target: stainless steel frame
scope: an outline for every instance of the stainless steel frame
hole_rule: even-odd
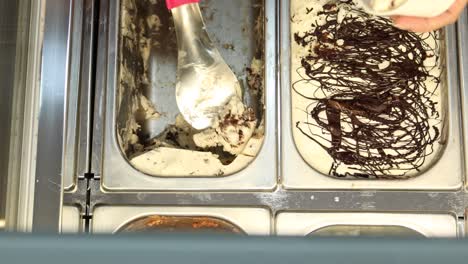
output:
[[[64,168],[63,185],[65,191],[74,191],[76,187],[78,179],[83,179],[91,170],[92,157],[88,154],[92,152],[92,135],[94,112],[94,108],[95,64],[95,51],[97,43],[97,34],[95,25],[97,22],[99,8],[94,0],[74,0],[72,12],[72,40],[70,43],[70,69],[68,102],[68,106],[66,120],[66,139],[65,143],[66,147],[64,155]]]
[[[204,206],[227,207],[254,207],[269,208],[274,215],[279,212],[288,211],[297,211],[301,212],[314,211],[331,211],[335,212],[344,211],[367,212],[414,212],[423,213],[444,212],[463,217],[465,209],[466,199],[463,192],[438,192],[420,191],[416,192],[400,191],[336,191],[332,190],[322,191],[290,191],[279,188],[273,192],[120,192],[103,192],[100,185],[99,181],[92,181],[89,188],[92,196],[89,206],[91,212],[98,206],[104,205],[141,206]],[[86,195],[82,193],[65,195],[65,204],[72,204]]]
[[[67,107],[66,103],[68,84],[69,68],[69,47],[71,23],[72,0],[52,0],[46,2],[45,9],[44,36],[43,40],[41,73],[40,98],[39,122],[38,133],[37,154],[33,225],[33,230],[58,232],[61,217],[62,195],[62,176],[63,162],[65,125],[64,120]]]
[[[24,143],[25,155],[21,157],[24,165],[20,172],[21,176],[18,211],[18,221],[17,230],[22,231],[30,231],[31,224],[34,231],[58,232],[61,226],[62,192],[67,191],[76,194],[87,187],[77,180],[79,175],[84,176],[90,169],[89,157],[91,142],[93,83],[95,70],[92,66],[94,57],[92,48],[95,42],[94,30],[95,0],[79,0],[57,1],[35,1],[32,16],[37,17],[38,25],[30,34],[36,37],[30,41],[31,52],[35,50],[35,43],[42,44],[42,53],[36,64],[34,53],[31,53],[30,68],[27,73],[28,87],[25,97],[30,97],[25,106],[26,115],[25,121],[33,127],[25,126],[31,139]],[[86,203],[86,195],[81,199],[77,199],[72,203],[85,213]],[[37,133],[34,127],[38,124]],[[33,197],[28,197],[29,192]]]
[[[108,207],[104,206],[95,208],[93,215],[93,233],[113,233],[118,231],[124,225],[136,219],[147,216],[154,215],[189,216],[211,217],[227,221],[237,226],[249,235],[271,235],[271,218],[270,213],[267,209],[257,208],[227,208],[205,207],[150,207],[132,206]]]
[[[463,12],[457,24],[458,32],[458,41],[459,57],[460,79],[461,88],[462,112],[464,139],[465,152],[464,153],[465,175],[465,184],[468,183],[468,168],[467,170],[468,162],[468,9],[465,9],[465,12]],[[468,188],[468,185],[465,186]]]
[[[105,93],[106,100],[97,98],[97,109],[105,109],[104,114],[97,117],[95,124],[105,123],[104,131],[102,156],[98,154],[93,154],[102,158],[102,169],[94,168],[97,174],[101,175],[102,187],[108,191],[145,191],[200,190],[270,190],[275,188],[277,167],[272,161],[276,161],[276,102],[276,55],[275,33],[276,17],[274,0],[266,0],[265,5],[265,59],[265,77],[265,85],[266,123],[264,144],[256,159],[246,168],[239,172],[229,176],[214,178],[163,178],[146,175],[133,168],[123,156],[116,137],[116,96],[118,59],[119,7],[120,1],[110,1],[108,6],[109,14],[108,18],[109,28],[108,34],[101,35],[101,41],[107,42],[107,58],[98,62],[98,69],[107,69],[105,77],[107,81]],[[97,152],[102,150],[96,147],[92,150]],[[98,92],[97,96],[103,96],[104,92]],[[98,130],[97,135],[103,133]]]
[[[388,213],[295,213],[281,213],[277,215],[276,222],[276,233],[280,235],[305,236],[326,227],[342,225],[359,226],[391,226],[404,227],[417,232],[428,238],[439,237],[457,237],[457,220],[454,215],[430,214]]]
[[[43,29],[44,5],[42,1],[35,1],[19,0],[20,20],[19,27],[23,28],[19,32],[17,40],[15,80],[11,138],[10,143],[10,161],[8,169],[8,180],[6,222],[6,230],[30,231],[32,227],[34,192],[37,144],[37,132],[38,124],[37,115],[39,102],[41,53],[43,36]]]
[[[448,127],[447,145],[438,162],[425,173],[415,178],[404,180],[346,180],[329,177],[318,172],[305,162],[298,151],[292,135],[291,107],[290,52],[290,1],[281,1],[281,53],[281,113],[281,145],[281,159],[282,163],[281,172],[283,186],[287,189],[345,189],[350,190],[371,189],[394,190],[457,190],[461,188],[463,182],[462,177],[463,166],[462,165],[461,122],[459,114],[459,94],[456,39],[455,26],[449,26],[446,31],[447,53],[448,109],[447,119]]]
[[[458,170],[458,176],[453,178],[450,184],[435,182],[420,186],[389,183],[381,188],[375,185],[367,188],[354,186],[342,186],[334,184],[302,186],[296,190],[291,190],[288,184],[282,185],[280,181],[291,175],[291,163],[282,163],[283,179],[278,179],[278,186],[273,190],[276,180],[276,175],[268,188],[255,189],[226,186],[222,185],[222,179],[218,179],[218,185],[215,186],[203,179],[192,179],[188,186],[175,185],[175,179],[169,179],[173,184],[166,184],[155,186],[153,181],[148,180],[148,188],[139,188],[143,182],[129,183],[132,179],[141,179],[147,177],[131,168],[120,153],[113,134],[114,115],[111,106],[114,99],[113,83],[116,77],[115,67],[116,49],[115,42],[116,32],[115,17],[117,13],[115,2],[101,1],[100,11],[98,53],[97,58],[98,63],[96,79],[95,96],[94,127],[92,141],[92,153],[87,153],[91,158],[91,171],[95,177],[90,179],[79,178],[74,189],[65,193],[64,205],[82,205],[82,213],[93,217],[93,226],[95,221],[112,221],[112,217],[101,217],[99,210],[109,208],[109,212],[123,208],[143,208],[150,211],[154,208],[175,208],[214,207],[222,211],[231,208],[264,208],[274,215],[281,213],[314,213],[321,212],[336,213],[351,212],[359,214],[370,213],[420,214],[424,215],[439,214],[447,214],[457,222],[459,235],[463,235],[465,223],[463,219],[468,203],[468,196],[464,190],[458,190],[462,183],[461,148],[461,139],[452,139],[459,143],[451,152],[458,164],[449,170]],[[454,27],[448,28],[450,57],[449,66],[452,73],[450,80],[450,115],[451,131],[456,130],[461,138],[460,119],[456,110],[459,106],[458,97],[458,72],[453,57],[456,53],[456,43],[452,40],[455,34]],[[286,71],[282,71],[283,77],[281,82],[273,66],[269,71],[270,76],[276,76],[277,80],[269,80],[274,86],[276,82],[282,85],[282,115],[277,116],[278,122],[270,122],[269,129],[282,135],[283,140],[288,141],[290,122],[288,114],[287,98],[289,87]],[[268,41],[276,43],[281,31],[282,41],[281,57],[274,57],[278,52],[276,44],[269,44],[271,49],[268,53],[272,61],[280,59],[285,63],[289,62],[287,45],[285,41],[289,40],[288,28],[280,28],[278,19],[269,18],[270,35]],[[276,1],[276,7],[267,12],[274,18],[279,16],[277,12],[282,11],[282,25],[288,25],[289,1]],[[113,172],[124,180],[113,183],[119,188],[105,189],[101,180],[112,176],[109,166],[114,166]],[[295,147],[287,148],[288,144],[280,144],[278,139],[279,160],[287,160],[287,151],[294,153]],[[271,112],[276,107],[275,99],[280,100],[271,89],[268,98]],[[313,170],[300,159],[306,174]],[[136,213],[125,214],[125,219],[117,221],[119,225]],[[259,168],[249,173],[261,173],[265,177],[266,171]],[[277,162],[276,155],[271,155],[270,163]],[[106,157],[110,153],[115,153],[113,157]],[[165,179],[157,179],[161,184]],[[177,179],[178,183],[187,179]],[[200,186],[203,181],[207,186]],[[277,60],[277,65],[283,64]],[[455,157],[454,152],[460,153]],[[316,174],[323,178],[327,177]],[[269,136],[274,137],[274,133]]]

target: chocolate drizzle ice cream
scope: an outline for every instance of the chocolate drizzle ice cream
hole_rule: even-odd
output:
[[[295,140],[304,158],[315,168],[326,174],[337,177],[372,178],[406,178],[416,176],[428,166],[440,147],[439,141],[442,127],[440,88],[441,84],[440,32],[418,34],[395,28],[388,19],[367,14],[349,1],[306,1],[293,7],[292,23],[293,59],[293,112]]]
[[[253,51],[246,50],[246,46],[224,42],[215,35],[211,36],[223,55],[242,52],[245,59],[241,68],[236,65],[231,65],[243,86],[244,99],[230,101],[221,113],[216,124],[211,128],[200,131],[192,128],[172,106],[168,106],[175,97],[175,83],[163,83],[151,75],[165,67],[165,75],[172,74],[175,82],[177,55],[176,36],[171,15],[165,6],[165,0],[121,0],[119,60],[119,77],[120,81],[117,98],[117,134],[122,151],[134,167],[144,173],[155,176],[174,177],[212,177],[230,175],[244,168],[255,158],[261,147],[264,136],[264,101],[263,97],[264,75],[263,1],[259,0],[251,2],[247,5],[256,13],[257,20],[239,25],[232,26],[231,30],[237,30],[245,35],[244,41],[255,47]],[[217,13],[200,3],[208,24],[217,18]],[[163,129],[156,131],[149,126],[150,121]],[[160,93],[156,98],[148,95],[155,92],[155,86]],[[155,63],[155,58],[163,60]],[[173,72],[168,69],[174,66]]]

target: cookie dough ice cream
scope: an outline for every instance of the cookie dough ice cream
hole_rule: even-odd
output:
[[[234,98],[227,104],[213,127],[200,131],[193,128],[176,112],[161,112],[158,102],[151,101],[146,95],[147,91],[157,84],[149,77],[152,60],[152,52],[164,46],[171,46],[175,47],[175,34],[169,13],[165,7],[164,1],[150,0],[123,0],[121,7],[119,65],[120,63],[120,83],[118,89],[118,125],[117,130],[119,142],[124,153],[135,168],[148,175],[170,177],[216,177],[230,175],[246,167],[255,157],[261,148],[264,136],[263,100],[263,59],[263,12],[259,12],[258,20],[251,27],[255,28],[257,49],[251,59],[243,64],[246,66],[243,73],[245,79],[244,96],[249,95],[250,102]],[[172,123],[167,123],[162,132],[150,138],[145,134],[144,129],[148,122],[160,122],[169,115],[177,116]],[[238,47],[230,45],[229,50],[234,50]],[[261,9],[256,3],[251,6]],[[209,17],[217,15],[212,13]]]

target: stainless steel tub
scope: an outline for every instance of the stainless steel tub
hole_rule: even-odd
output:
[[[95,118],[96,123],[104,122],[102,142],[95,143],[95,146],[102,147],[102,163],[96,166],[102,166],[101,175],[103,188],[109,191],[138,190],[260,190],[273,189],[276,184],[276,101],[276,46],[275,33],[276,17],[274,0],[265,0],[265,95],[265,136],[262,148],[252,163],[242,170],[234,174],[216,178],[192,177],[171,178],[146,175],[133,167],[123,154],[118,142],[116,128],[119,121],[116,102],[118,82],[119,27],[120,1],[109,1],[109,31],[107,36],[102,37],[101,43],[106,43],[107,57],[99,62],[98,69],[103,69],[107,66],[107,76],[101,79],[105,85],[105,90],[97,95],[97,107],[102,114]],[[210,8],[222,10],[229,10],[229,6],[234,6],[240,4],[230,1],[213,1]],[[173,98],[170,81],[164,91],[158,90],[148,93],[148,97],[159,96]],[[169,102],[165,109],[171,116],[176,110],[173,104]],[[229,29],[216,28],[213,32],[223,35],[229,34]],[[232,19],[233,23],[237,23],[238,19],[229,14],[221,19]],[[158,129],[158,125],[149,123],[150,130]],[[248,65],[238,65],[233,69],[238,70]],[[98,147],[93,150],[99,152]],[[165,73],[169,74],[166,67]],[[170,74],[175,76],[175,71]],[[101,153],[94,155],[99,157]],[[233,63],[237,60],[233,58]],[[105,96],[105,101],[101,97]]]
[[[429,190],[433,189],[444,190],[456,190],[462,186],[462,168],[461,125],[459,109],[459,96],[457,75],[458,69],[456,62],[457,58],[457,52],[454,26],[448,27],[445,32],[447,76],[446,85],[441,87],[443,109],[442,117],[444,121],[442,138],[445,145],[440,152],[438,160],[422,174],[414,178],[402,180],[369,180],[339,179],[330,177],[320,173],[308,164],[303,158],[299,152],[293,137],[292,127],[291,76],[291,59],[290,1],[281,1],[281,85],[281,133],[281,162],[281,173],[283,186],[288,189],[387,189],[410,190]]]
[[[113,233],[118,232],[125,225],[137,219],[148,216],[155,215],[165,216],[206,217],[210,217],[226,221],[238,227],[248,235],[269,235],[271,232],[271,218],[269,210],[260,208],[227,208],[205,207],[154,207],[132,206],[102,206],[95,209],[93,213],[92,233]]]
[[[298,213],[284,212],[278,214],[276,220],[276,233],[279,235],[290,235],[297,236],[318,235],[325,233],[329,235],[335,232],[343,232],[348,235],[353,234],[358,235],[361,230],[371,227],[370,231],[376,231],[373,235],[379,236],[379,232],[380,234],[397,230],[401,235],[413,237],[416,236],[422,236],[428,238],[438,237],[457,238],[457,224],[456,217],[452,215],[434,214],[391,213]]]

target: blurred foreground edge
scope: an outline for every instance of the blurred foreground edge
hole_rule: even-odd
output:
[[[65,263],[69,264],[94,262],[102,264],[107,263],[117,264],[122,263],[229,263],[282,263],[356,263],[363,264],[410,263],[414,264],[419,263],[430,264],[465,263],[468,258],[468,241],[462,240],[400,240],[358,239],[322,239],[300,238],[257,237],[207,236],[184,236],[174,235],[144,236],[63,236],[41,235],[21,235],[4,233],[0,235],[0,263]]]

